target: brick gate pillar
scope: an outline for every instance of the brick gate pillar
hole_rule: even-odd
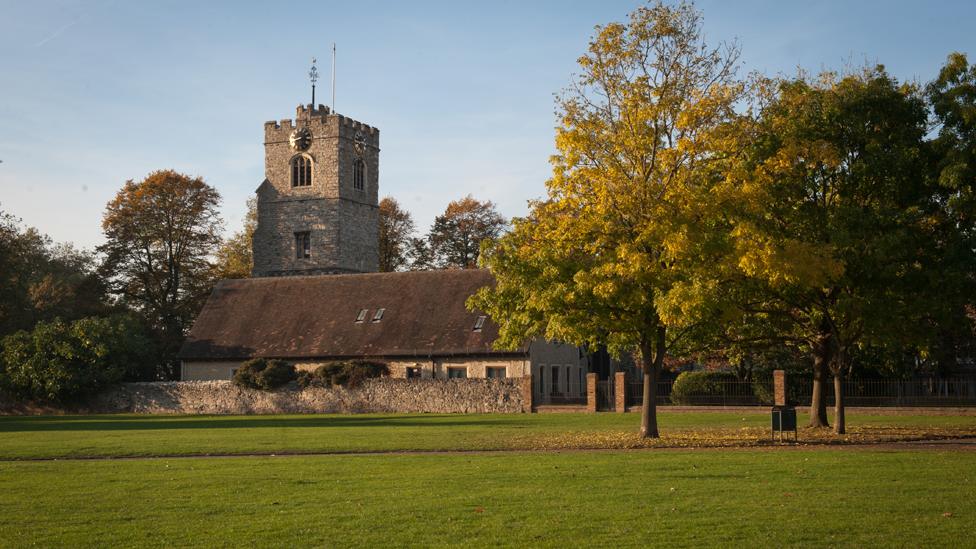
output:
[[[615,408],[615,412],[622,413],[626,411],[626,372],[616,372],[614,382]]]
[[[586,377],[587,412],[594,413],[597,411],[597,373],[588,373]]]
[[[522,413],[531,413],[534,411],[533,400],[533,385],[531,376],[523,376],[520,380],[520,387],[522,399]]]

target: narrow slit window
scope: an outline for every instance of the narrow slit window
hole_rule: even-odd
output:
[[[365,167],[364,163],[362,159],[356,159],[354,166],[354,178],[353,176],[354,189],[358,191],[364,191],[364,177]]]
[[[295,243],[296,259],[310,259],[310,231],[295,232]]]
[[[473,328],[473,331],[479,332],[482,331],[484,324],[486,320],[486,316],[479,316],[477,319]]]
[[[378,308],[372,319],[372,322],[376,323],[381,321],[383,317],[385,310],[385,308]]]
[[[357,317],[356,318],[356,322],[359,323],[363,322],[365,320],[368,310],[369,309],[361,309],[358,313]]]

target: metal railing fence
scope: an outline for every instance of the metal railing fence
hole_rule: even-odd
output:
[[[844,398],[847,406],[933,406],[976,406],[976,376],[943,378],[931,377],[902,380],[898,379],[848,379],[844,381]],[[772,380],[763,378],[751,381],[729,380],[711,380],[694,390],[674,391],[675,380],[659,381],[657,385],[656,400],[657,405],[700,405],[729,406],[772,405]],[[809,405],[812,393],[812,378],[790,377],[787,390],[791,403],[798,405]],[[626,400],[628,406],[641,405],[643,396],[643,384],[641,380],[628,380]],[[833,378],[827,378],[825,390],[825,400],[828,406],[834,406]]]

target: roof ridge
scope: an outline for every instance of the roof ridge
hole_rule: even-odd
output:
[[[354,273],[316,274],[272,276],[226,279],[222,279],[217,282],[246,281],[273,281],[303,279],[332,279],[358,277],[371,277],[375,278],[397,276],[417,276],[444,275],[490,274],[490,270],[481,268],[475,269],[440,269],[409,271]]]

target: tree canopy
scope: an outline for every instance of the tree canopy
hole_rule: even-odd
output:
[[[490,201],[479,201],[469,195],[461,199],[450,202],[442,215],[437,216],[428,236],[428,241],[433,264],[440,268],[472,268],[476,266],[482,242],[496,238],[502,233],[507,225],[507,221],[497,210],[495,204]],[[421,251],[417,257],[424,256]]]
[[[644,397],[641,435],[658,437],[654,399],[657,373],[669,348],[697,327],[681,315],[669,314],[677,301],[686,311],[712,290],[706,267],[721,249],[724,235],[721,216],[715,215],[714,186],[721,180],[722,169],[738,147],[736,106],[746,88],[735,76],[738,53],[734,46],[708,47],[701,34],[702,16],[689,4],[669,5],[659,2],[633,11],[628,22],[598,27],[587,54],[579,59],[580,75],[558,100],[560,122],[555,135],[558,154],[552,158],[553,176],[547,183],[547,198],[532,205],[528,216],[514,221],[512,231],[486,252],[484,262],[496,276],[498,286],[481,291],[469,303],[489,313],[501,325],[500,345],[514,346],[533,336],[583,345],[606,346],[616,356],[636,351],[644,372]]]
[[[164,377],[175,377],[177,373],[175,356],[190,325],[209,293],[213,282],[212,256],[220,245],[222,224],[217,209],[220,202],[220,194],[202,180],[169,170],[155,171],[140,182],[128,181],[108,205],[103,220],[106,243],[98,248],[104,256],[102,270],[113,292],[126,304],[141,312],[159,335],[166,371]]]
[[[401,270],[407,266],[410,260],[411,238],[415,230],[415,225],[410,213],[401,207],[399,203],[392,197],[384,197],[379,203],[379,272],[389,272]]]

